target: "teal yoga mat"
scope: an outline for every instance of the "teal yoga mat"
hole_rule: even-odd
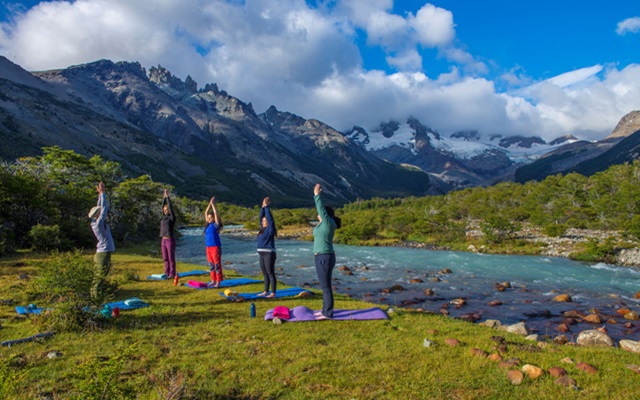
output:
[[[296,296],[303,292],[307,292],[313,294],[311,291],[297,287],[292,288],[282,289],[276,291],[276,296],[271,298],[267,298],[263,296],[256,296],[263,292],[247,293],[238,293],[238,296],[234,297],[227,296],[222,292],[218,293],[222,296],[230,300],[234,300],[235,298],[240,297],[244,298],[245,300],[264,299],[268,300],[271,299]]]

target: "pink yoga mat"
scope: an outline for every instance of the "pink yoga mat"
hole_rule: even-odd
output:
[[[336,309],[335,308],[333,316],[330,320],[371,320],[388,319],[388,316],[385,311],[377,307],[365,309],[344,310]],[[316,321],[316,316],[314,315],[314,311],[304,306],[298,306],[289,309],[291,318],[287,320],[291,322]],[[267,320],[271,320],[275,317],[273,315],[274,309],[271,309],[266,312],[264,319]]]

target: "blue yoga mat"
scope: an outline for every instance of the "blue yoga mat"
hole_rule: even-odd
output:
[[[181,278],[189,276],[206,275],[210,274],[208,270],[191,270],[193,271],[179,272],[177,277]],[[147,280],[165,280],[169,278],[164,274],[154,274],[146,277]]]
[[[34,307],[20,306],[16,306],[16,312],[21,315],[33,314],[38,315],[46,309],[44,308]]]
[[[246,300],[261,299],[270,299],[296,296],[303,292],[307,292],[313,294],[311,291],[297,287],[292,288],[282,289],[276,291],[276,297],[267,298],[264,296],[256,296],[263,292],[247,293],[238,293],[237,297],[241,297]],[[224,297],[230,300],[234,300],[234,297],[227,296],[222,292],[218,293]]]
[[[107,303],[111,308],[117,307],[121,310],[129,310],[147,307],[150,305],[139,298],[130,298],[125,300]]]
[[[196,289],[217,289],[242,285],[249,284],[257,283],[261,283],[262,280],[253,279],[249,278],[235,278],[223,280],[217,288],[211,286],[201,287],[202,284],[206,284],[203,282],[198,282],[199,285],[191,283],[191,281],[185,284],[185,287],[188,287]]]
[[[121,310],[129,310],[147,307],[150,305],[138,298],[134,297],[120,301],[111,302],[106,304],[112,308],[117,307]],[[38,315],[42,313],[45,309],[45,308],[22,306],[16,306],[16,312],[22,315],[33,314]]]

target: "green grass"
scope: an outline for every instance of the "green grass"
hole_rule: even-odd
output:
[[[325,321],[313,323],[284,323],[278,326],[259,317],[275,305],[321,307],[321,295],[308,299],[256,300],[258,318],[249,318],[249,303],[233,303],[218,295],[218,290],[195,290],[168,282],[144,281],[148,274],[162,272],[162,260],[148,255],[154,248],[140,246],[113,254],[114,268],[110,278],[120,283],[117,299],[137,296],[152,304],[147,308],[123,312],[120,318],[108,320],[100,329],[81,333],[59,333],[50,339],[0,348],[0,359],[17,377],[8,398],[31,399],[47,394],[54,399],[88,398],[86,388],[112,379],[108,386],[112,391],[108,398],[127,397],[126,393],[136,393],[138,399],[170,398],[171,389],[182,389],[182,398],[209,399],[558,399],[630,398],[640,393],[640,376],[624,366],[640,363],[638,355],[618,349],[586,348],[550,345],[533,353],[522,337],[438,315],[398,310],[386,321]],[[536,380],[525,379],[520,387],[510,384],[498,363],[470,355],[470,349],[476,347],[492,353],[497,351],[492,335],[500,335],[510,342],[505,358],[516,357],[545,369],[561,365],[578,384],[578,390],[556,386],[548,375]],[[33,262],[41,257],[28,252],[0,261],[0,299],[13,299],[17,305],[29,304],[25,292],[30,280],[17,278],[22,273],[37,274]],[[1,340],[17,339],[39,333],[30,319],[17,316],[13,306],[0,305]],[[559,361],[566,357],[592,364],[600,370],[596,375],[589,375],[568,364]],[[366,308],[372,305],[336,295],[336,308]],[[460,347],[449,347],[443,341],[455,337],[463,343]],[[240,291],[260,291],[262,284],[240,287]],[[179,272],[203,267],[178,263]],[[55,350],[63,354],[59,359],[49,359],[46,355]],[[426,337],[436,345],[428,348],[422,345]],[[142,280],[128,278],[137,274]]]

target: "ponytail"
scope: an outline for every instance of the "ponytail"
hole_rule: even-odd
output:
[[[335,212],[334,211],[331,207],[327,206],[325,206],[325,210],[326,210],[329,217],[333,219],[336,225],[336,229],[339,229],[341,226],[341,220],[339,217],[335,216]]]

